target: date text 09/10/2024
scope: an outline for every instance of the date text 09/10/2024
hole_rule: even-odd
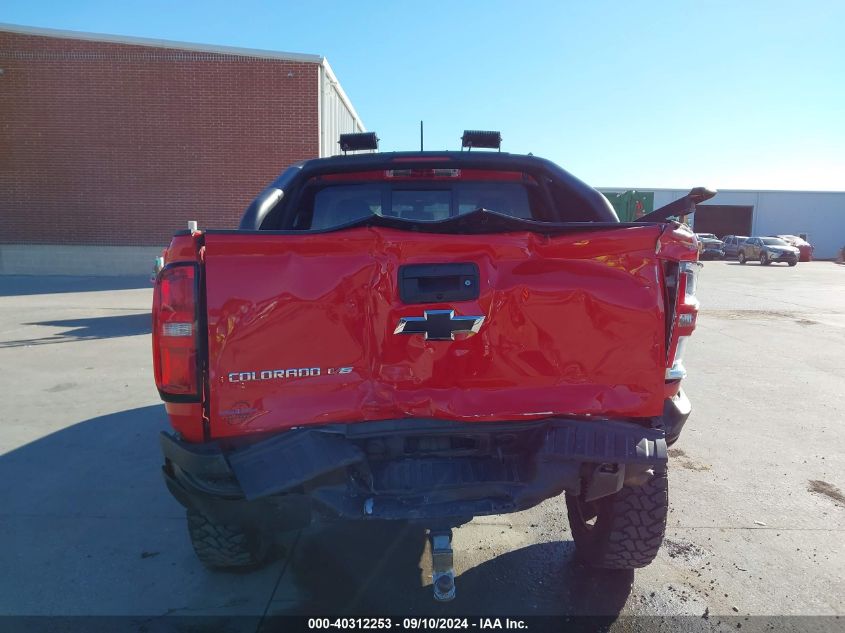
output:
[[[307,626],[308,630],[328,630],[332,629],[355,630],[386,630],[395,628],[402,630],[432,630],[455,629],[504,630],[524,630],[528,628],[525,620],[505,618],[480,618],[476,619],[460,618],[403,618],[400,623],[399,619],[386,618],[309,618]]]

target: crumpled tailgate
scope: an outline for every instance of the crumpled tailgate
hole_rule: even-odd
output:
[[[646,225],[548,236],[529,232],[465,235],[428,234],[372,227],[317,234],[208,233],[205,237],[204,259],[208,331],[209,420],[212,437],[282,430],[304,425],[413,417],[429,417],[478,422],[542,418],[554,415],[590,415],[620,418],[654,416],[662,414],[666,355],[664,307],[660,262],[654,253],[661,227]],[[478,269],[480,288],[477,300],[425,304],[403,304],[398,287],[399,269],[404,264],[473,263]],[[457,316],[484,316],[477,335],[458,334],[455,341],[426,340],[422,334],[396,334],[400,319],[439,309],[454,310]]]

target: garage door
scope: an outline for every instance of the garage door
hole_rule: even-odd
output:
[[[700,233],[712,233],[720,237],[728,235],[739,235],[750,236],[752,228],[753,206],[723,205],[698,205],[694,217],[693,223],[695,232]]]

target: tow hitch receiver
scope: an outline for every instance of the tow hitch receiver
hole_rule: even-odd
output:
[[[455,597],[455,576],[453,566],[453,551],[451,545],[452,529],[445,530],[429,530],[429,537],[432,559],[432,580],[435,601],[452,601]]]

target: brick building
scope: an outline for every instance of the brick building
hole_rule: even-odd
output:
[[[325,57],[89,34],[0,25],[0,273],[122,274],[147,272],[155,255],[188,220],[197,220],[201,227],[233,227],[251,198],[288,165],[300,160],[337,153],[339,133],[365,130]]]

